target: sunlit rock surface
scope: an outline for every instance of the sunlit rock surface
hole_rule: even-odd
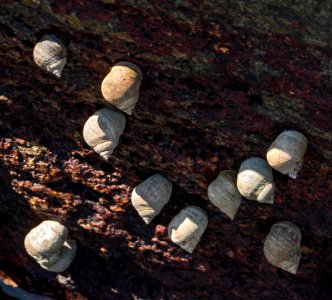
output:
[[[329,43],[331,36],[331,1],[254,1],[185,1],[103,0],[48,1],[42,0],[18,1],[0,0],[0,267],[24,290],[59,299],[75,295],[80,299],[219,299],[326,299],[332,297],[329,291],[332,255],[331,194],[331,101],[332,51]],[[304,165],[296,181],[274,171],[276,187],[274,206],[243,201],[235,220],[231,221],[207,200],[207,187],[222,169],[238,169],[243,160],[252,156],[264,157],[271,142],[284,130],[296,129],[308,137],[308,150],[304,158]],[[101,83],[113,64],[122,60],[130,61],[140,66],[144,75],[139,99],[132,116],[127,116],[127,125],[118,146],[106,163],[84,143],[82,135],[83,125],[89,116],[104,106],[100,89]],[[77,256],[68,270],[60,277],[43,270],[25,253],[23,243],[25,233],[45,219],[57,220],[69,228],[70,237],[78,241]],[[296,276],[276,269],[267,262],[263,254],[263,242],[272,224],[285,219],[299,226],[303,234],[301,262]],[[136,185],[155,173],[161,173],[171,180],[174,188],[171,200],[149,226],[145,225],[130,204],[130,193]],[[198,205],[209,213],[208,227],[194,253],[189,254],[170,242],[167,236],[167,224],[180,210],[189,205]],[[59,80],[34,65],[32,54],[34,46],[44,33],[57,32],[67,39],[68,61]]]

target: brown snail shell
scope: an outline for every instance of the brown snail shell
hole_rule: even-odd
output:
[[[274,201],[274,193],[275,187],[273,179],[272,169],[265,159],[256,157],[252,157],[247,159],[241,164],[237,178],[237,188],[241,195],[247,199],[251,200],[255,200],[262,203],[267,203],[272,204]]]
[[[207,227],[208,222],[208,218],[207,214],[204,210],[199,207],[194,206],[190,206],[181,210],[171,221],[168,227],[168,234],[173,243],[177,244],[179,246],[183,249],[190,253],[194,251],[202,236]]]
[[[76,242],[73,240],[67,240],[68,231],[66,227],[55,221],[44,221],[36,227],[31,230],[26,236],[24,242],[25,248],[29,255],[33,257],[42,268],[52,272],[62,272],[69,267],[76,254]]]
[[[124,115],[120,112],[114,111],[107,108],[103,108],[93,114],[86,122],[83,129],[83,135],[84,139],[89,146],[93,148],[100,155],[107,160],[110,156],[118,144],[121,135],[125,127],[126,121]]]
[[[307,140],[305,136],[301,133],[296,131],[285,131],[279,135],[271,145],[267,153],[267,160],[271,167],[276,170],[294,179],[297,177],[297,173],[301,168],[303,164],[303,157],[307,149]]]
[[[45,34],[42,38],[34,47],[33,55],[35,63],[44,70],[54,75],[59,78],[60,78],[64,67],[67,61],[67,51],[63,40],[59,37],[53,34]]]
[[[115,64],[109,73],[104,79],[101,86],[101,90],[102,94],[106,101],[117,107],[119,109],[130,115],[132,114],[139,97],[139,90],[143,77],[141,69],[136,65],[132,63],[123,61]]]
[[[154,217],[158,215],[164,206],[169,200],[171,196],[172,190],[172,183],[166,178],[159,174],[157,174],[150,177],[135,187],[132,193],[131,198],[132,203],[138,214],[142,217],[144,221],[148,224],[152,221]]]
[[[282,221],[277,223],[272,226],[268,235],[264,243],[264,249],[263,247],[264,254],[269,263],[276,267],[291,273],[296,274],[299,264],[301,257],[301,253],[300,248],[302,235],[300,229],[294,224],[290,222],[286,221]]]
[[[237,189],[236,185],[237,173],[231,170],[224,170],[219,173],[217,178],[209,185],[208,190],[208,197],[210,201],[224,213],[233,220],[241,204],[242,200],[241,195]]]

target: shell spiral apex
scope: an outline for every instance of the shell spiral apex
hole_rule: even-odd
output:
[[[115,64],[109,73],[104,79],[101,86],[101,91],[103,96],[107,102],[115,106],[119,109],[130,115],[132,114],[139,97],[139,90],[143,77],[141,69],[137,65],[133,63],[123,61]]]
[[[303,164],[303,157],[307,149],[307,140],[305,136],[301,133],[296,131],[285,131],[279,135],[271,145],[268,150],[267,155],[267,160],[271,167],[276,170],[294,179],[297,177],[297,173],[301,168]]]
[[[236,184],[237,173],[231,170],[224,170],[219,173],[217,178],[209,185],[208,190],[208,197],[210,201],[224,213],[233,220],[241,204],[242,200],[241,195],[237,189]]]
[[[294,224],[290,222],[286,221],[282,221],[277,223],[272,226],[268,235],[264,243],[263,251],[265,256],[269,263],[276,267],[291,273],[296,274],[299,264],[301,257],[301,253],[300,248],[302,235],[300,229]]]
[[[131,196],[131,200],[134,207],[138,213],[143,219],[145,223],[149,224],[160,212],[169,200],[171,196],[172,190],[172,183],[165,177],[159,174],[155,174],[144,181],[134,188]]]
[[[61,272],[68,268],[75,256],[76,252],[76,242],[73,240],[67,240],[68,230],[66,227],[57,222],[48,220],[43,222],[29,232],[26,236],[24,242],[25,248],[29,255],[33,257],[42,268],[52,272]]]
[[[179,246],[183,249],[190,253],[192,253],[196,247],[208,225],[208,218],[207,214],[204,210],[199,207],[194,206],[190,206],[181,210],[171,221],[168,227],[168,234],[173,243],[177,244]]]
[[[89,146],[93,148],[96,152],[106,160],[109,158],[113,151],[117,146],[119,142],[119,139],[125,127],[126,121],[124,115],[120,112],[114,111],[107,108],[103,108],[96,112],[88,119],[84,125],[83,131],[83,135],[84,139]]]
[[[65,45],[63,41],[60,37],[53,34],[47,34],[42,37],[40,41],[35,45],[33,53],[34,60],[37,65],[44,70],[54,75],[59,78],[60,78],[64,67],[67,61],[67,51]]]
[[[274,201],[274,193],[275,187],[273,179],[272,169],[265,159],[256,157],[252,157],[247,159],[241,164],[237,178],[237,188],[241,195],[247,199],[251,200],[255,200],[262,203],[267,203],[272,204]]]

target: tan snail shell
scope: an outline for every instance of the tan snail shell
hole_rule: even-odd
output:
[[[43,222],[29,232],[26,236],[24,242],[25,248],[29,255],[33,257],[42,268],[52,272],[62,272],[68,268],[75,256],[77,247],[75,240],[67,240],[68,231],[66,227],[55,221],[50,221],[48,220]]]
[[[168,234],[173,243],[177,244],[179,246],[183,249],[190,253],[192,253],[201,239],[201,237],[206,229],[208,222],[208,218],[207,214],[204,210],[199,207],[194,206],[190,206],[181,210],[171,221],[168,227]]]
[[[142,217],[144,221],[148,224],[152,221],[154,217],[158,215],[164,206],[169,200],[171,196],[172,190],[172,183],[166,178],[159,174],[157,174],[150,177],[135,187],[132,193],[131,198],[132,203],[138,214]]]
[[[264,249],[263,247],[264,254],[269,263],[276,267],[291,273],[296,274],[299,264],[301,258],[301,254],[300,247],[302,235],[300,229],[294,224],[290,222],[286,221],[282,221],[277,223],[272,226],[268,235],[264,243]]]
[[[224,213],[233,220],[241,204],[242,200],[241,195],[237,189],[236,185],[236,181],[237,175],[235,171],[229,170],[224,170],[219,173],[217,178],[209,185],[208,190],[208,197],[210,201]]]
[[[123,61],[115,64],[109,73],[104,79],[101,86],[101,90],[102,94],[106,101],[117,107],[119,109],[130,115],[132,114],[139,97],[139,90],[143,77],[141,69],[136,65],[132,63]]]
[[[51,34],[45,34],[39,42],[35,45],[33,53],[34,60],[37,65],[48,72],[51,73],[59,78],[61,77],[62,72],[67,60],[67,51],[64,43],[61,38],[55,35]]]
[[[274,184],[272,170],[267,161],[261,158],[255,157],[247,159],[241,164],[237,178],[237,187],[241,195],[247,199],[251,200],[255,200],[262,203],[268,203],[272,204],[274,201],[274,194],[275,186]]]
[[[120,112],[114,111],[107,108],[103,108],[93,114],[86,122],[83,129],[83,135],[84,139],[89,146],[93,148],[102,157],[107,160],[110,156],[118,144],[121,135],[125,127],[126,121],[124,115]]]
[[[267,160],[271,167],[276,170],[294,179],[297,177],[297,173],[301,168],[303,164],[303,157],[307,149],[307,140],[305,136],[299,132],[295,131],[285,131],[279,135],[271,145],[267,153]]]

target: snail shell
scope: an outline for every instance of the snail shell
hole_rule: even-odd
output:
[[[199,207],[194,206],[190,206],[181,210],[171,221],[168,227],[168,234],[173,243],[177,244],[179,246],[183,249],[190,253],[192,253],[199,242],[203,233],[206,229],[208,222],[208,218],[207,214],[204,210]]]
[[[272,170],[267,161],[261,158],[255,157],[247,159],[241,164],[239,172],[237,178],[237,187],[241,195],[246,198],[250,200],[255,200],[262,203],[267,203],[272,204],[274,201],[274,192],[275,186],[274,184]]]
[[[69,267],[76,253],[76,242],[73,240],[67,240],[68,231],[66,227],[55,221],[51,221],[44,221],[36,227],[31,230],[26,236],[24,242],[25,248],[29,255],[33,257],[39,264],[43,268],[52,272],[62,272]]]
[[[217,178],[209,185],[208,190],[208,197],[210,201],[224,213],[233,220],[239,208],[242,201],[241,195],[237,189],[236,185],[236,181],[237,175],[235,171],[229,170],[224,170],[219,173]]]
[[[277,223],[272,226],[268,235],[264,243],[264,249],[263,247],[264,254],[269,263],[276,267],[291,273],[296,274],[299,264],[301,256],[300,246],[302,237],[300,229],[294,224],[290,222],[286,221],[282,221]]]
[[[41,40],[35,45],[33,53],[34,60],[37,65],[48,72],[51,73],[59,78],[61,77],[61,74],[67,60],[67,51],[64,43],[62,39],[55,35],[52,34],[48,34],[43,36]]]
[[[96,151],[102,157],[107,160],[110,156],[118,144],[121,135],[125,127],[126,121],[124,115],[120,112],[114,111],[107,108],[103,108],[93,114],[86,122],[84,126],[83,132],[83,136],[86,143]]]
[[[301,168],[303,164],[303,157],[307,149],[307,140],[305,136],[299,132],[295,131],[285,131],[279,135],[269,148],[267,154],[267,160],[271,167],[276,170],[294,179],[297,177],[297,173]]]
[[[110,103],[126,113],[130,115],[132,114],[139,97],[139,90],[143,77],[141,69],[136,65],[132,63],[123,61],[115,64],[109,73],[104,79],[101,86],[101,90],[102,94],[106,101]]]
[[[172,190],[172,183],[166,178],[159,174],[157,174],[150,177],[141,183],[133,190],[131,198],[132,203],[134,207],[142,218],[148,224],[152,221],[154,217],[158,215],[164,206],[169,200],[171,196]]]

